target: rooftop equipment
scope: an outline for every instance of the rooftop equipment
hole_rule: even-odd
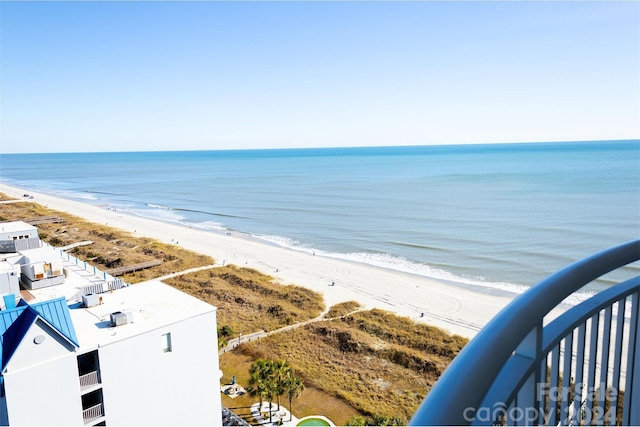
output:
[[[124,312],[118,311],[110,314],[111,326],[115,327],[127,324],[127,323],[131,323],[133,322],[133,318],[131,313],[129,312]]]

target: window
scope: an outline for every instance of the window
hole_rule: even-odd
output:
[[[171,338],[171,333],[166,333],[161,336],[162,340],[162,346],[163,352],[170,352],[172,351]]]

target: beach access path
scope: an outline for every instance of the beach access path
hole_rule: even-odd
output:
[[[234,264],[240,267],[252,268],[272,277],[281,283],[306,287],[323,295],[327,307],[346,301],[356,301],[366,308],[379,308],[445,329],[452,333],[471,338],[494,316],[512,300],[513,296],[494,289],[479,287],[459,286],[420,276],[286,248],[263,242],[244,234],[209,231],[178,224],[168,223],[119,212],[114,209],[71,200],[0,184],[0,191],[11,197],[23,199],[25,203],[37,203],[53,209],[78,216],[92,222],[110,226],[181,247],[213,257],[218,265]],[[558,309],[550,318],[554,318],[564,310]],[[31,198],[22,197],[27,191]]]
[[[363,308],[357,309],[349,313],[340,316],[328,318],[326,316],[330,309],[328,306],[321,314],[314,318],[279,328],[269,332],[262,330],[247,334],[240,334],[237,338],[229,339],[227,346],[219,351],[220,355],[225,353],[238,347],[240,344],[264,338],[271,335],[280,333],[312,323],[332,320],[344,318],[357,312],[367,310]]]

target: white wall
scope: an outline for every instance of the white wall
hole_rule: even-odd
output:
[[[82,408],[76,354],[72,346],[68,343],[39,318],[28,330],[6,367],[4,376],[9,425],[61,425],[82,424]],[[34,338],[40,334],[45,339],[39,344],[34,343]]]
[[[8,372],[4,376],[9,425],[33,425],[59,426],[83,425],[82,408],[78,375],[77,361],[75,352],[70,352],[66,356],[24,369]]]
[[[70,353],[74,353],[74,346],[61,337],[59,333],[53,329],[40,318],[38,318],[25,334],[21,342],[6,366],[7,372],[31,367],[31,366],[62,357]],[[44,338],[41,343],[36,344],[34,340],[38,335]]]
[[[98,348],[103,389],[105,416],[108,425],[222,425],[217,341],[216,310],[177,323]],[[164,352],[162,348],[162,334],[171,333],[172,352]],[[127,324],[114,328],[116,333]]]
[[[0,294],[10,294],[19,295],[20,291],[19,279],[20,273],[19,270],[17,274],[13,274],[10,272],[0,272]]]

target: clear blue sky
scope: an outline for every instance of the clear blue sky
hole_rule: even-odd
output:
[[[1,152],[53,152],[355,146],[620,139],[640,138],[640,2],[617,2],[429,2],[4,2],[0,2],[0,62]]]

